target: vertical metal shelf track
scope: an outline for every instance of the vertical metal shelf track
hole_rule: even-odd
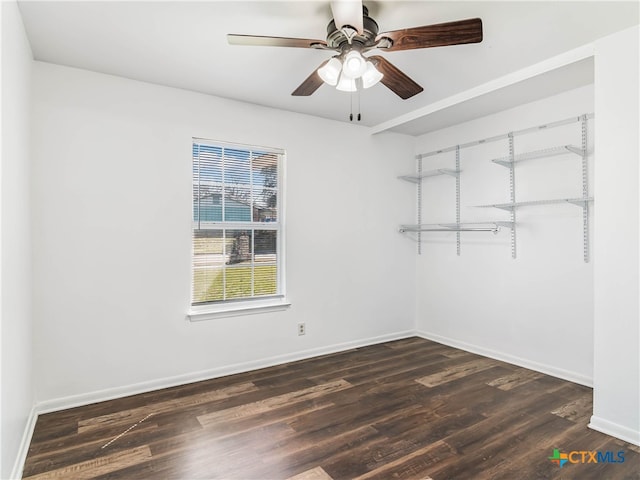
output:
[[[456,233],[457,255],[460,256],[461,249],[460,232],[460,184],[460,150],[459,146],[456,146],[456,153],[455,166],[457,174],[456,177],[456,186],[455,184],[456,192],[456,226],[458,230]]]
[[[510,199],[511,203],[515,203],[516,201],[515,169],[515,163],[514,140],[513,133],[508,133],[509,147],[509,163]],[[512,208],[510,212],[510,221],[513,225],[510,232],[510,237],[511,255],[514,260],[516,256],[516,209]]]
[[[417,223],[419,226],[422,222],[422,182],[418,180],[417,185]],[[417,232],[417,246],[418,254],[421,255],[422,251],[422,237],[421,232]],[[416,157],[417,165],[417,169],[418,177],[422,177],[422,157],[418,156]]]
[[[584,262],[588,263],[590,261],[589,238],[590,234],[589,215],[589,190],[588,167],[588,134],[587,115],[583,115],[581,118],[582,160],[582,180],[583,202],[582,206],[583,222],[583,252]]]

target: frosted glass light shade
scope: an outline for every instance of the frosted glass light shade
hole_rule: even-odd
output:
[[[333,57],[322,67],[317,70],[318,74],[324,82],[334,87],[338,82],[342,66],[341,62],[335,57]]]
[[[368,88],[376,84],[383,78],[383,74],[375,68],[374,64],[370,61],[366,61],[366,69],[362,77],[363,88]]]
[[[342,69],[343,75],[353,79],[361,77],[367,68],[365,60],[359,52],[355,50],[352,50],[345,56]]]
[[[343,72],[341,75],[336,87],[337,90],[348,92],[353,92],[357,90],[356,83],[355,79],[347,77]]]

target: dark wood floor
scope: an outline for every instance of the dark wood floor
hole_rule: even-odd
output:
[[[587,428],[592,406],[592,389],[415,337],[236,375],[44,415],[38,419],[24,470],[24,478],[175,479],[293,479],[297,480],[388,479],[640,479],[640,449]],[[624,463],[567,463],[561,468],[548,459],[556,448],[562,453],[585,451],[613,452],[613,458],[623,451]]]

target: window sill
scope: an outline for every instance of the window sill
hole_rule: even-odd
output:
[[[259,300],[218,305],[211,305],[191,307],[187,313],[187,319],[192,322],[204,321],[219,318],[280,311],[288,309],[292,304],[284,298],[270,298],[272,299]]]

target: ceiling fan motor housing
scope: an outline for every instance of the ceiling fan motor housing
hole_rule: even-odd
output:
[[[342,30],[338,30],[333,19],[329,22],[327,29],[327,45],[329,48],[339,50],[343,52],[352,48],[362,49],[367,47],[371,47],[375,45],[375,40],[379,30],[378,24],[373,19],[368,16],[368,11],[367,7],[363,6],[363,33],[353,36],[350,42],[348,37],[344,34],[345,26]]]

